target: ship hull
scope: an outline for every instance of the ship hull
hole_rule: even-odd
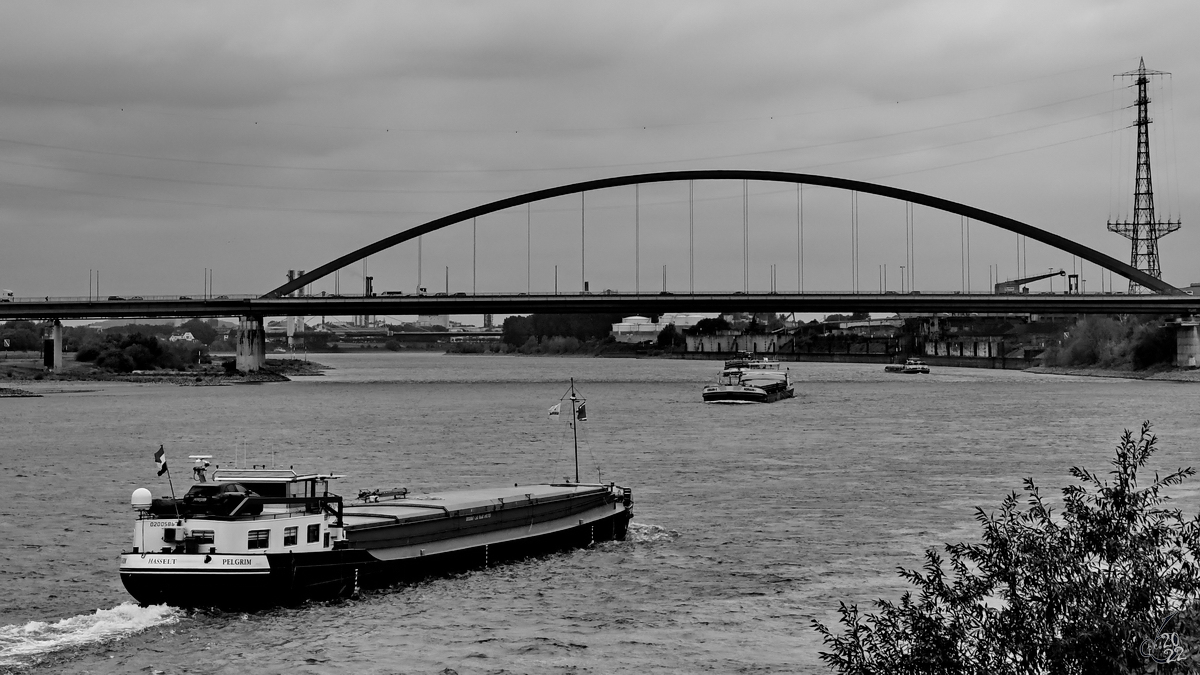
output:
[[[702,397],[705,402],[714,403],[768,403],[794,397],[794,389],[790,387],[766,388],[757,387],[713,385],[703,389]]]
[[[601,541],[624,540],[632,513],[630,506],[618,502],[564,519],[476,533],[462,537],[449,537],[417,544],[371,548],[345,548],[319,552],[224,555],[197,553],[123,553],[120,577],[127,591],[141,604],[165,604],[187,608],[251,609],[292,604],[309,599],[329,599],[348,596],[360,589],[375,588],[484,567],[573,548],[584,548]]]

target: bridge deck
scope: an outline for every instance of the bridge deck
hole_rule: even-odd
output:
[[[23,299],[0,303],[0,320],[80,319],[251,316],[316,316],[454,314],[607,313],[628,315],[669,312],[780,312],[1023,313],[1148,314],[1200,314],[1200,299],[1190,295],[1060,294],[1033,294],[1011,295],[918,292],[914,293],[666,293],[425,295],[373,297],[301,297],[271,298],[240,296],[216,299],[168,297],[147,297],[140,299],[101,300],[81,298]]]

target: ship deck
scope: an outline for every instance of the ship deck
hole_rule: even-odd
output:
[[[475,489],[407,496],[403,498],[365,503],[348,503],[344,505],[343,521],[347,531],[391,524],[398,524],[451,517],[460,517],[532,506],[542,503],[603,494],[609,489],[604,485],[538,484],[499,488]]]

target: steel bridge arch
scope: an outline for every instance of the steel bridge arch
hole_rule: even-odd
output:
[[[627,175],[579,182],[531,192],[491,202],[441,217],[390,236],[339,257],[272,290],[261,297],[268,298],[284,296],[333,272],[368,256],[417,237],[470,219],[522,205],[552,198],[595,190],[629,185],[696,180],[749,180],[813,185],[866,193],[908,202],[963,216],[1019,234],[1072,254],[1118,274],[1160,294],[1184,294],[1182,290],[1105,254],[1055,234],[1016,220],[967,205],[913,191],[856,180],[809,174],[754,170],[685,170]]]

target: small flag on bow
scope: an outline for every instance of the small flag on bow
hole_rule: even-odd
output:
[[[577,411],[577,419],[580,421],[587,421],[586,407],[586,403],[581,403]]]
[[[158,475],[161,476],[168,471],[167,463],[164,458],[165,452],[161,444],[160,447],[154,454],[155,463],[159,466]]]
[[[560,412],[560,403],[550,407],[549,410],[549,419],[553,422],[557,422],[559,418]]]

